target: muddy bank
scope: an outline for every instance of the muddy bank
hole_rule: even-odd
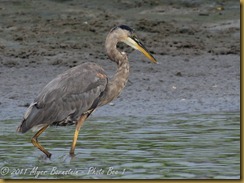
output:
[[[240,90],[239,83],[240,79],[239,70],[239,55],[220,56],[204,55],[191,57],[169,56],[163,56],[155,55],[160,64],[156,65],[146,62],[145,63],[138,61],[144,59],[140,53],[133,53],[129,57],[131,60],[131,74],[127,85],[119,98],[112,103],[97,110],[93,115],[111,116],[134,115],[154,115],[168,113],[214,113],[220,111],[240,111]],[[17,68],[1,67],[0,71],[2,76],[1,81],[1,92],[3,92],[3,96],[1,99],[1,108],[0,115],[2,119],[15,118],[21,118],[28,105],[34,98],[45,84],[59,73],[67,69],[67,67],[61,66],[50,66],[43,64],[36,67],[23,67]],[[101,60],[97,61],[108,71],[112,66],[108,65],[106,61]]]
[[[148,49],[152,51],[159,63],[158,65],[151,64],[139,53],[121,44],[119,47],[128,53],[131,64],[131,73],[128,84],[118,99],[111,104],[97,110],[94,115],[112,116],[133,115],[153,115],[167,113],[212,113],[220,111],[240,111],[240,35],[239,2],[231,1],[183,1],[179,3],[175,1],[119,1],[92,1],[46,1],[2,1],[0,12],[1,16],[0,25],[0,119],[21,118],[28,105],[38,93],[42,87],[58,74],[69,68],[87,61],[92,61],[102,65],[109,74],[113,74],[116,68],[108,59],[104,52],[104,41],[107,33],[114,25],[126,24],[134,28]]]

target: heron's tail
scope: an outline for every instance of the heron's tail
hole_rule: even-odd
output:
[[[22,131],[22,129],[20,125],[16,130],[16,132],[17,132],[21,133]]]
[[[29,126],[26,120],[27,119],[23,119],[20,125],[20,126],[17,127],[16,132],[22,133],[26,133],[28,130],[32,128],[32,126]]]
[[[16,130],[16,132],[24,133],[26,132],[33,127],[33,124],[30,122],[33,121],[33,116],[36,116],[37,111],[35,106],[36,104],[36,102],[32,102],[34,103],[31,103],[26,112],[24,116],[24,118],[21,123],[19,127]]]
[[[24,133],[28,130],[24,130],[24,128],[22,126],[24,122],[24,119],[19,127],[18,125],[18,129],[17,127],[16,132],[23,133]]]

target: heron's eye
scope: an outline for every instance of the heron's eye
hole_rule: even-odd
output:
[[[140,42],[136,35],[134,35],[133,34],[132,39],[138,43]]]
[[[134,33],[131,37],[133,40],[138,41],[138,39],[136,35]]]

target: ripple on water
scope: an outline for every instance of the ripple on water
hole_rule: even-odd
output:
[[[0,167],[8,167],[11,171],[3,178],[33,178],[70,179],[108,179],[112,178],[133,179],[173,179],[177,178],[188,179],[208,178],[219,179],[240,179],[240,113],[236,113],[200,114],[174,114],[143,117],[108,117],[104,118],[92,117],[86,122],[80,133],[76,149],[76,155],[73,159],[69,155],[69,151],[73,136],[74,130],[74,126],[66,127],[56,127],[50,128],[40,136],[39,140],[43,146],[52,153],[52,158],[48,159],[37,149],[30,143],[30,139],[34,134],[30,132],[23,135],[14,133],[20,120],[9,120],[1,121],[2,127],[1,132],[0,146],[1,150],[0,155]],[[38,175],[31,171],[36,167],[41,171],[46,171],[48,172]],[[25,169],[27,173],[12,171]],[[62,172],[72,170],[67,175],[63,175]],[[51,174],[52,169],[56,169],[56,174]]]

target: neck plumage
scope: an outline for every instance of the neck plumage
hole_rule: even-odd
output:
[[[118,42],[119,41],[115,38],[110,36],[111,37],[108,36],[106,40],[105,47],[109,58],[117,64],[117,70],[115,74],[108,82],[107,89],[106,87],[105,94],[105,102],[102,104],[100,105],[105,105],[105,104],[110,102],[114,99],[120,94],[122,90],[125,86],[128,80],[129,74],[129,63],[126,54],[117,50],[116,46]]]

